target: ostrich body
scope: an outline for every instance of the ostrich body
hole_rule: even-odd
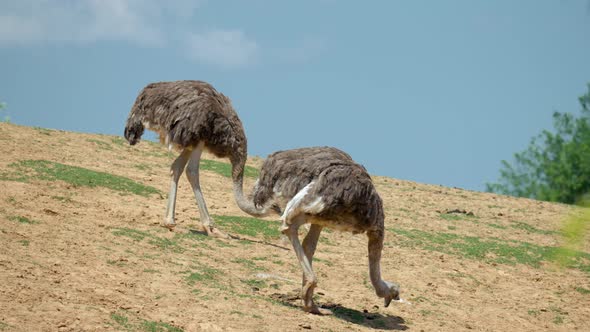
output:
[[[341,231],[367,234],[370,278],[377,295],[383,299],[386,308],[393,299],[399,300],[399,285],[382,280],[380,266],[384,235],[384,216],[382,201],[373,185],[369,175],[364,167],[354,162],[348,154],[335,148],[327,147],[316,147],[281,151],[271,154],[263,164],[259,178],[253,190],[253,201],[258,210],[258,215],[280,208],[283,212],[281,230],[290,240],[303,271],[302,292],[304,311],[319,314],[330,314],[328,310],[318,308],[312,299],[317,280],[312,268],[312,260],[321,231],[325,226]],[[301,245],[298,236],[298,228],[307,223],[312,224]]]
[[[175,81],[152,83],[146,86],[139,94],[129,114],[125,129],[125,137],[131,145],[137,144],[146,128],[159,134],[160,141],[171,149],[179,150],[180,154],[172,164],[170,171],[171,181],[164,226],[172,230],[175,225],[174,215],[178,181],[186,166],[186,173],[193,190],[199,209],[201,223],[208,235],[226,237],[226,235],[214,227],[214,223],[208,212],[199,182],[199,162],[203,150],[207,150],[220,158],[229,157],[232,167],[232,178],[235,198],[240,208],[246,212],[257,213],[253,204],[245,199],[242,193],[244,171],[247,155],[247,141],[242,124],[228,98],[214,89],[210,84],[202,81]]]

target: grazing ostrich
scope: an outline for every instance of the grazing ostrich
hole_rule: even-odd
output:
[[[327,147],[313,147],[282,151],[271,154],[263,164],[259,178],[253,190],[253,202],[258,211],[255,215],[262,215],[278,208],[283,209],[281,230],[290,240],[303,270],[302,293],[304,310],[316,314],[330,314],[329,310],[318,308],[312,297],[317,280],[312,268],[312,259],[323,227],[355,233],[367,232],[370,279],[377,295],[383,298],[386,308],[393,299],[399,300],[399,285],[381,280],[380,262],[384,236],[384,216],[382,201],[374,187],[369,175],[364,167],[354,162],[348,154],[335,148]],[[301,245],[298,236],[298,228],[307,223],[312,224]]]
[[[206,149],[218,157],[229,157],[231,164],[234,195],[239,207],[247,213],[257,213],[252,203],[243,197],[243,176],[247,155],[247,141],[242,124],[232,106],[230,99],[217,91],[208,83],[201,81],[175,81],[153,83],[146,86],[140,93],[131,109],[125,128],[125,137],[132,146],[138,143],[146,127],[160,135],[160,142],[181,152],[172,164],[170,172],[171,182],[165,219],[163,226],[172,230],[175,225],[174,217],[178,181],[186,165],[186,173],[193,190],[199,209],[201,223],[208,235],[219,237],[228,236],[214,227],[214,223],[208,212],[199,182],[199,163],[202,151]]]

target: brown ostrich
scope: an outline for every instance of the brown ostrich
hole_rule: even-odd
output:
[[[247,141],[242,124],[233,107],[229,98],[218,92],[208,83],[201,81],[174,81],[153,83],[146,86],[139,94],[129,114],[125,129],[125,137],[131,145],[137,144],[146,128],[159,134],[160,141],[171,149],[179,150],[180,154],[172,164],[170,172],[171,182],[165,219],[162,225],[172,230],[175,225],[175,206],[178,181],[186,165],[186,173],[193,190],[199,209],[201,223],[205,231],[211,236],[228,237],[224,233],[217,229],[208,212],[199,182],[199,162],[203,150],[207,150],[218,157],[229,158],[232,166],[232,178],[235,198],[240,208],[246,212],[256,214],[256,210],[251,202],[243,197],[243,177],[247,154]]]
[[[319,308],[313,301],[313,293],[317,280],[312,268],[312,261],[321,230],[326,227],[341,231],[367,234],[370,278],[377,295],[384,299],[384,306],[388,306],[392,300],[399,300],[399,285],[382,280],[381,275],[380,263],[384,237],[384,216],[382,201],[373,185],[369,175],[364,167],[354,162],[348,154],[335,148],[327,147],[313,147],[282,151],[271,154],[263,164],[259,178],[253,190],[253,201],[256,208],[255,215],[261,215],[277,209],[283,210],[281,230],[290,240],[303,271],[302,289],[303,309],[307,312],[318,314],[330,314],[329,310]],[[312,224],[301,245],[298,236],[298,228],[305,224]]]

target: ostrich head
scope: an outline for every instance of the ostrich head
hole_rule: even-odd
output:
[[[399,284],[385,281],[384,282],[387,286],[387,292],[385,296],[384,297],[384,307],[388,307],[391,301],[394,300],[399,301],[400,299],[399,295],[400,291],[400,286]]]

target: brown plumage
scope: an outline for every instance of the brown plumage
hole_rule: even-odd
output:
[[[177,183],[186,165],[188,179],[191,184],[198,204],[202,223],[206,231],[211,235],[226,236],[214,227],[213,222],[209,215],[199,184],[199,162],[202,151],[206,149],[219,157],[229,158],[232,165],[232,177],[235,197],[240,207],[247,212],[256,213],[256,208],[242,196],[243,175],[247,154],[247,141],[242,124],[233,107],[229,98],[220,93],[209,84],[202,81],[176,81],[152,83],[146,86],[139,94],[130,112],[125,129],[125,137],[132,146],[139,142],[145,128],[152,130],[159,134],[161,142],[181,152],[172,165],[170,193],[164,226],[171,229],[175,226],[174,217]]]
[[[259,178],[253,190],[253,202],[261,214],[276,205],[283,211],[281,231],[289,237],[304,272],[302,296],[305,310],[314,313],[326,313],[324,309],[320,310],[313,302],[313,290],[317,283],[312,267],[312,260],[322,227],[327,227],[342,231],[350,231],[354,233],[367,232],[370,274],[370,278],[378,296],[383,298],[387,307],[392,299],[399,300],[399,285],[381,280],[380,263],[384,234],[384,217],[382,201],[373,185],[369,175],[364,167],[354,162],[350,156],[344,152],[332,147],[313,147],[282,151],[271,154],[263,164]],[[299,227],[307,223],[312,225],[301,246],[297,233]]]

